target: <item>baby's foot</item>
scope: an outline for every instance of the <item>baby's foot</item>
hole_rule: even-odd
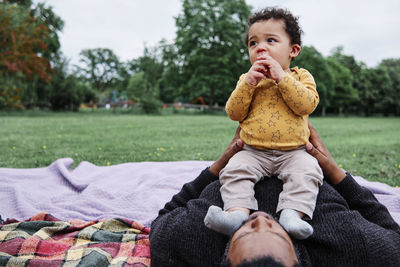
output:
[[[204,220],[205,225],[209,228],[213,230],[226,235],[231,236],[236,232],[236,230],[240,228],[244,221],[248,220],[248,215],[244,212],[240,210],[237,210],[230,212],[223,211],[220,207],[214,206],[210,206]]]
[[[286,231],[292,236],[297,239],[305,239],[312,235],[313,234],[313,230],[312,226],[303,220],[301,219],[300,215],[297,211],[290,209],[285,209],[281,211],[279,222]]]

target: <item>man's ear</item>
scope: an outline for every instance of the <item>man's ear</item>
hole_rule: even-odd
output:
[[[298,56],[301,50],[301,46],[297,44],[293,44],[295,45],[292,45],[290,55],[291,58],[294,58]]]

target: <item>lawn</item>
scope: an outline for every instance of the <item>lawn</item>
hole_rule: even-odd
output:
[[[81,160],[104,166],[127,162],[148,161],[214,160],[219,156],[231,139],[237,125],[225,116],[219,115],[143,115],[79,112],[81,113],[0,113],[0,152],[0,167],[29,168],[46,166],[58,158],[70,157],[75,160],[75,167]],[[360,175],[369,180],[381,181],[393,186],[400,186],[400,118],[310,118],[338,164],[355,175]]]

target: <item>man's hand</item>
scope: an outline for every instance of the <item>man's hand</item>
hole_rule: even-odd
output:
[[[216,176],[219,176],[219,172],[225,167],[231,157],[243,148],[243,142],[240,138],[240,129],[241,131],[240,125],[237,129],[234,137],[230,143],[222,154],[210,167],[210,172]]]
[[[324,177],[330,184],[335,185],[339,183],[344,179],[346,175],[344,171],[339,167],[331,156],[329,152],[315,129],[309,121],[308,126],[310,130],[310,139],[309,137],[310,143],[306,144],[306,148],[307,152],[316,158],[324,174]]]

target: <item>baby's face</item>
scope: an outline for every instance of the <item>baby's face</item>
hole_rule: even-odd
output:
[[[279,63],[284,70],[289,68],[292,57],[298,56],[297,54],[293,54],[293,46],[299,46],[297,45],[292,45],[288,33],[286,32],[283,20],[268,19],[256,22],[249,28],[248,47],[249,54],[252,65],[258,59],[263,59],[267,54]]]
[[[265,50],[259,50],[257,53],[257,58],[264,58],[268,55],[269,55],[267,51]]]

